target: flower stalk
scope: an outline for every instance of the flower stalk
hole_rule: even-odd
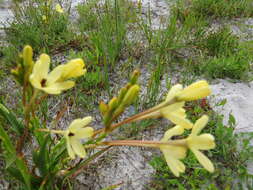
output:
[[[29,102],[25,107],[24,111],[25,119],[24,124],[25,126],[23,135],[22,135],[18,141],[17,146],[17,152],[20,156],[22,153],[23,146],[28,135],[30,119],[30,112],[32,108],[37,96],[39,92],[39,91],[35,89],[33,94]]]
[[[166,142],[156,141],[152,141],[134,140],[119,140],[109,141],[101,142],[98,144],[97,144],[98,146],[102,145],[113,146],[137,146],[144,147],[159,148],[161,145],[164,146],[168,145],[173,146],[181,146],[186,147],[187,145],[187,143],[185,139],[181,139],[177,140],[170,140]]]

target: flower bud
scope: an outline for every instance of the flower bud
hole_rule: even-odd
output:
[[[24,67],[27,68],[31,69],[33,66],[33,51],[31,46],[27,45],[23,48],[23,53]]]
[[[138,85],[133,85],[127,92],[122,102],[123,105],[126,106],[130,105],[135,99],[138,95],[140,88]]]
[[[110,101],[108,105],[109,105],[109,110],[113,110],[117,107],[118,103],[117,97],[113,97]]]
[[[128,88],[125,87],[121,88],[121,89],[119,93],[118,101],[120,104],[126,94],[127,93],[127,89]]]
[[[108,105],[106,105],[102,100],[99,105],[99,109],[102,115],[104,116],[108,110]]]
[[[132,74],[131,79],[130,77],[130,82],[132,85],[136,84],[140,74],[141,73],[137,70],[135,70]]]

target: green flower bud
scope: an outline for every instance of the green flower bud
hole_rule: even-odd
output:
[[[122,102],[123,105],[126,106],[130,105],[135,99],[138,95],[140,88],[138,85],[133,85],[127,92]]]
[[[23,50],[23,54],[24,66],[27,68],[32,68],[34,63],[33,62],[33,51],[31,46],[27,45],[26,45]]]
[[[127,93],[127,89],[128,88],[124,87],[120,89],[122,90],[119,91],[118,103],[119,102],[120,104],[126,94]]]
[[[130,82],[132,85],[136,84],[140,74],[141,73],[137,70],[135,70],[132,74],[132,76],[130,78]]]
[[[113,97],[110,101],[108,105],[109,105],[109,110],[114,110],[118,105],[118,101],[117,97]]]
[[[108,105],[106,105],[102,100],[99,105],[99,109],[101,113],[103,116],[107,113],[108,109]]]

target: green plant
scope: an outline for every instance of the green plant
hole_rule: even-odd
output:
[[[125,0],[121,1],[114,0],[106,0],[104,4],[98,4],[96,0],[89,0],[83,5],[79,5],[78,8],[79,17],[78,21],[80,30],[82,33],[87,35],[89,40],[84,43],[88,43],[88,49],[84,49],[90,54],[89,57],[93,56],[95,59],[95,64],[103,64],[108,66],[113,66],[120,56],[122,50],[127,40],[126,33],[130,23],[134,20],[135,13],[132,9],[132,4]]]
[[[239,0],[241,1],[235,0],[228,0],[230,1],[222,0],[204,0],[206,1],[198,0],[194,0],[190,2],[186,0],[184,0],[182,4],[179,0],[181,6],[179,6],[178,11],[182,13],[181,15],[186,15],[190,13],[192,13],[199,17],[203,17],[207,19],[212,18],[212,19],[217,18],[228,18],[243,17],[247,17],[252,15],[253,14],[252,9],[253,11],[252,6],[253,6],[251,0]]]
[[[226,77],[234,79],[246,79],[247,77],[247,72],[249,71],[250,67],[250,60],[249,55],[248,55],[243,52],[238,52],[240,53],[229,57],[222,57],[210,59],[203,63],[202,72],[209,76],[213,78],[226,78]]]
[[[202,37],[202,39],[196,39],[197,41],[195,45],[202,49],[205,54],[205,51],[207,55],[210,56],[218,57],[221,56],[228,56],[233,55],[238,51],[239,45],[239,40],[237,36],[233,34],[232,34],[231,30],[227,27],[222,27],[217,31],[208,33],[207,35]]]
[[[17,67],[11,71],[17,82],[22,89],[21,104],[22,113],[20,121],[17,117],[15,112],[5,106],[4,100],[0,104],[0,133],[1,145],[4,161],[5,171],[13,178],[20,182],[21,189],[49,189],[47,190],[66,188],[70,183],[70,179],[77,175],[83,167],[84,167],[113,146],[140,146],[160,149],[163,153],[172,172],[177,176],[184,172],[185,167],[181,159],[185,158],[187,149],[190,149],[199,161],[209,172],[213,172],[214,168],[212,162],[199,150],[213,149],[215,145],[214,138],[211,134],[200,134],[201,130],[205,126],[208,121],[208,116],[204,115],[193,124],[186,117],[184,106],[186,101],[190,101],[200,99],[209,95],[211,91],[207,82],[203,80],[192,84],[185,88],[178,84],[172,87],[164,101],[157,105],[149,109],[120,121],[118,119],[130,105],[134,103],[139,93],[140,88],[137,82],[140,74],[137,70],[133,72],[128,83],[119,90],[118,95],[113,97],[108,103],[101,101],[99,105],[99,109],[102,116],[103,129],[95,130],[89,126],[92,120],[90,116],[73,120],[70,124],[68,128],[64,130],[55,128],[62,113],[60,113],[53,120],[48,121],[47,113],[48,106],[45,102],[48,95],[58,95],[75,86],[75,78],[82,76],[86,73],[85,65],[82,59],[79,58],[71,60],[65,64],[59,65],[50,72],[50,58],[46,53],[42,53],[35,63],[33,57],[33,49],[29,46],[25,46],[17,61]],[[160,141],[118,140],[111,141],[106,139],[113,131],[123,125],[152,118],[157,118],[164,117],[178,125],[168,130]],[[172,136],[180,135],[186,130],[192,129],[189,135],[182,139],[172,139]],[[105,148],[95,153],[88,151],[101,146]],[[24,146],[29,145],[30,155],[24,154]],[[77,158],[82,158],[76,163],[69,161]],[[48,133],[57,134],[55,135],[49,135]],[[49,121],[49,128],[46,126]]]

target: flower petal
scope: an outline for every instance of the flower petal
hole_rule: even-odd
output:
[[[80,139],[87,138],[92,136],[94,132],[94,129],[90,127],[84,127],[86,128],[82,128],[77,131],[76,132],[74,136],[73,137],[73,138]]]
[[[172,104],[165,107],[160,110],[162,114],[167,114],[175,111],[183,107],[185,103],[186,102],[179,102]]]
[[[213,171],[214,173],[214,167],[211,161],[201,152],[196,149],[191,149],[194,154],[202,166],[207,170],[212,173]]]
[[[66,81],[64,82],[60,82],[54,83],[51,85],[47,87],[43,88],[44,91],[49,94],[59,94],[64,90],[66,90],[72,88],[75,84],[75,82],[73,81]]]
[[[84,158],[86,156],[86,152],[83,146],[80,141],[75,139],[76,138],[70,138],[70,143],[76,155],[77,154],[79,157]]]
[[[160,147],[161,151],[162,151],[166,154],[167,154],[172,157],[176,159],[182,159],[186,157],[187,148],[182,146],[178,146],[166,145],[161,145]]]
[[[183,134],[184,130],[184,128],[178,125],[170,129],[165,132],[164,136],[161,141],[164,142],[168,141],[172,136],[180,135]]]
[[[167,164],[174,175],[178,177],[180,175],[180,171],[181,173],[185,171],[185,167],[183,163],[179,160],[173,156],[173,155],[169,149],[161,149],[162,153],[163,152],[165,159],[167,163]]]
[[[33,74],[39,76],[40,80],[41,79],[45,78],[46,80],[49,71],[50,61],[50,57],[46,54],[41,54],[39,60],[37,60],[34,66],[33,70]]]
[[[186,129],[191,129],[193,125],[189,120],[185,118],[180,116],[181,115],[174,114],[173,112],[171,113],[164,114],[164,117],[171,121],[172,122],[177,125],[179,125]]]
[[[67,79],[81,76],[85,74],[86,73],[86,69],[83,69],[85,65],[82,59],[74,59],[70,61],[67,64],[63,65],[63,72],[61,78],[62,76],[62,80],[66,80]]]
[[[73,133],[77,132],[77,131],[86,126],[92,121],[92,117],[88,116],[89,117],[85,117],[82,119],[77,119],[73,120],[69,127],[69,130]]]
[[[190,148],[192,148],[202,150],[207,150],[215,148],[215,146],[214,137],[210,134],[203,134],[199,136],[189,136],[187,139],[187,143]]]
[[[41,89],[42,89],[41,82],[42,78],[41,80],[40,76],[33,73],[34,74],[31,74],[29,78],[30,82],[34,88]]]
[[[175,114],[183,118],[186,118],[186,114],[185,111],[186,113],[185,109],[181,108],[173,112]]]
[[[167,164],[169,167],[172,173],[177,177],[179,177],[180,174],[178,168],[177,163],[174,162],[174,159],[173,159],[166,155],[164,155],[165,157],[165,161],[166,159]]]
[[[208,84],[205,80],[201,80],[201,81],[196,82],[187,87],[181,91],[181,93],[177,96],[178,100],[183,101],[188,101],[200,99],[205,97],[211,94],[211,90]]]
[[[61,76],[63,71],[63,65],[60,65],[58,66],[51,71],[48,75],[47,80],[47,85],[49,86],[56,82]]]
[[[164,101],[168,102],[172,100],[183,88],[181,84],[177,84],[173,86],[172,87],[168,93],[166,97],[166,100]]]
[[[66,135],[65,134],[67,149],[68,153],[71,159],[74,159],[75,158],[75,154],[71,146],[69,137]]]
[[[208,118],[209,119],[207,115],[204,115],[196,121],[192,129],[191,135],[192,134],[196,135],[200,133],[203,128],[205,127],[208,122]]]
[[[32,85],[36,88],[41,89],[41,80],[43,79],[47,79],[48,71],[49,71],[50,61],[50,57],[46,54],[41,54],[40,58],[36,61],[35,65],[34,65],[32,74],[30,76],[30,81]]]

